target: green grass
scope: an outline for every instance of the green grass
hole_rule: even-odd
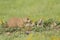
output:
[[[8,35],[5,33],[4,34],[0,34],[0,40],[53,40],[52,37],[54,37],[56,39],[57,37],[60,39],[60,35],[59,34],[60,34],[60,32],[55,30],[55,31],[44,31],[44,32],[38,33],[38,32],[32,33],[30,35],[26,35],[26,34],[20,34],[20,32],[15,32],[10,35]],[[56,37],[56,38],[55,37]]]
[[[42,17],[43,18],[52,18],[59,19],[60,21],[59,16],[60,18],[60,10],[59,12],[60,8],[60,0],[0,0],[0,17],[6,16],[5,17],[6,19],[12,17],[16,16],[17,17],[27,17],[25,16],[31,17],[29,18],[36,20],[34,19],[38,19]]]
[[[2,19],[6,20],[11,17],[16,17],[14,16],[19,17],[26,17],[26,16],[31,18],[33,20],[38,20],[40,18],[46,19],[50,18],[54,18],[55,19],[60,20],[60,0],[0,0],[0,19]],[[21,34],[17,35],[14,35],[14,33],[10,36],[8,36],[4,34],[0,35],[0,40],[27,40],[25,39],[29,36],[25,35],[25,34],[20,37],[19,35]],[[52,31],[53,32],[48,32],[47,31],[48,35],[46,33],[45,35],[46,32],[44,32],[44,35],[48,37],[44,38],[46,37],[43,38],[42,36],[41,40],[45,40],[49,40],[50,35],[54,35],[54,33],[57,37],[57,35],[60,36],[59,33]],[[37,34],[34,34],[33,38],[32,36],[33,40],[39,40],[41,39],[37,37],[36,39],[36,36]],[[37,33],[41,36],[43,34],[41,33],[39,34],[40,33]],[[4,18],[3,19],[3,17],[4,17]],[[16,38],[16,36],[17,36],[17,37]],[[25,36],[25,37],[24,38],[24,36]],[[48,39],[46,39],[46,38],[47,38]]]

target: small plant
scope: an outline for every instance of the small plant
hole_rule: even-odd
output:
[[[0,35],[3,31],[3,29],[1,25],[0,26]]]
[[[46,26],[50,26],[50,24],[55,20],[51,19],[49,19],[45,21],[44,24],[44,28]]]
[[[49,30],[55,26],[54,22],[55,24],[55,20],[51,18],[52,19],[49,19],[45,21],[44,22],[44,23],[43,27],[47,29],[45,30]]]
[[[4,20],[0,19],[0,33],[3,33],[4,31],[3,25],[3,21]]]
[[[43,27],[38,27],[36,26],[32,28],[32,31],[39,32],[41,32],[45,30],[45,28]]]
[[[17,28],[5,28],[5,32],[13,32],[17,30]]]

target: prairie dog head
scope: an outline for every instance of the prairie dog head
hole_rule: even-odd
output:
[[[24,17],[25,26],[31,26],[29,27],[34,26],[34,22],[27,17],[25,19]]]
[[[23,19],[24,23],[30,23],[32,21],[27,17]]]

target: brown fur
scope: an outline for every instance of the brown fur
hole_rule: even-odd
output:
[[[27,20],[27,18],[22,19],[24,18],[19,18],[13,17],[15,18],[11,18],[8,20],[6,25],[8,26],[6,27],[18,27],[16,26],[20,27],[23,27],[25,22],[28,21]],[[26,21],[25,21],[25,20],[26,20]]]

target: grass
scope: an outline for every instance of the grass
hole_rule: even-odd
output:
[[[12,33],[9,37],[7,34],[1,34],[0,36],[0,40],[49,40],[60,39],[60,35],[59,34],[60,32],[54,31],[43,31],[45,32],[37,33],[39,32],[32,33],[28,35],[24,34],[20,34],[20,32],[16,32]]]
[[[27,16],[34,20],[36,19],[36,20],[42,17],[43,18],[47,19],[48,18],[55,18],[60,20],[59,18],[60,16],[60,10],[59,12],[60,8],[60,0],[0,0],[0,17],[4,18],[3,17],[3,16],[7,19],[11,17],[15,17],[13,16],[19,17],[23,17]]]
[[[46,19],[51,18],[56,19],[60,21],[60,0],[0,0],[0,19],[3,19],[5,22],[8,18],[13,17],[26,17],[26,16],[31,18],[33,21],[34,19],[34,21],[39,19],[40,18]],[[33,37],[31,39],[27,39],[30,38],[29,35],[24,35],[26,34],[21,35],[18,33],[14,33],[10,36],[8,36],[5,34],[1,34],[0,36],[0,40],[27,40],[25,39],[30,40],[54,40],[55,38],[52,39],[51,36],[55,36],[53,35],[57,36],[56,39],[57,37],[60,38],[59,32],[60,34],[60,32],[54,31],[50,31],[48,32],[36,33],[32,33]],[[14,36],[14,34],[15,34],[15,35]],[[18,36],[18,34],[19,34],[19,35]],[[38,35],[40,36],[37,36]]]

